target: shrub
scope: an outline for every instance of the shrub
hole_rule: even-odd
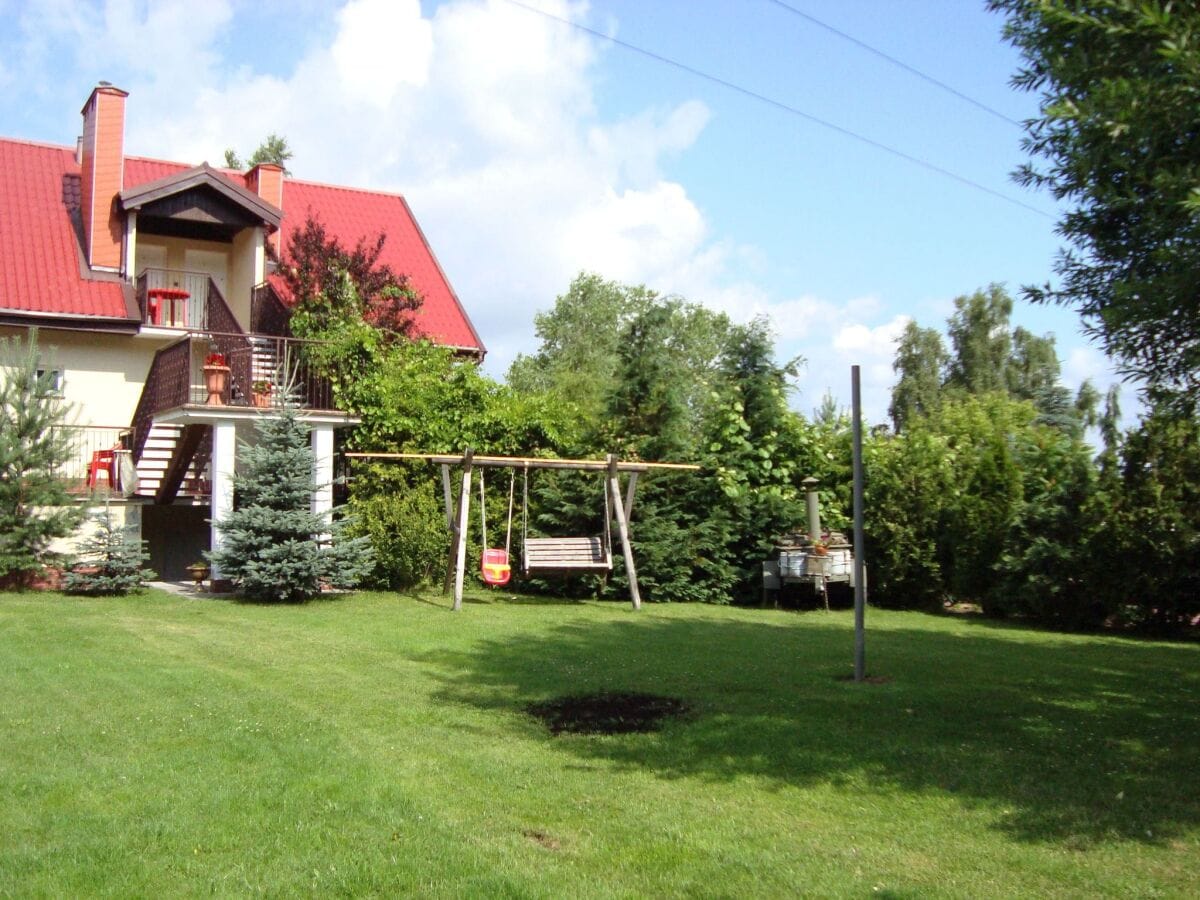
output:
[[[449,550],[449,539],[442,504],[436,494],[433,482],[400,492],[354,499],[351,504],[354,516],[351,533],[369,538],[374,557],[374,566],[366,582],[374,587],[393,589],[407,588],[437,577],[445,564]]]
[[[64,575],[64,588],[67,593],[98,596],[121,596],[142,590],[145,582],[156,577],[153,571],[145,567],[148,557],[145,551],[145,541],[129,541],[125,528],[114,525],[110,511],[107,507],[96,517],[96,527],[92,535],[82,543],[80,564]]]

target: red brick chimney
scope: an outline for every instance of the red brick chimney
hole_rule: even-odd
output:
[[[283,196],[284,176],[282,167],[273,163],[260,163],[244,174],[247,189],[282,211],[283,205]],[[269,236],[268,241],[277,256],[280,246],[280,235],[278,230]]]
[[[103,81],[92,93],[81,111],[84,119],[81,152],[81,177],[83,226],[87,259],[92,267],[117,271],[121,269],[124,238],[124,224],[115,201],[123,186],[123,140],[126,92]]]

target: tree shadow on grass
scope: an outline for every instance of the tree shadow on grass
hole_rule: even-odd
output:
[[[1024,634],[979,623],[950,629],[896,629],[868,632],[869,670],[887,681],[860,685],[843,679],[851,667],[852,637],[847,618],[824,618],[819,613],[801,617],[764,614],[764,622],[692,619],[650,619],[572,624],[475,643],[468,652],[440,652],[425,658],[445,670],[444,698],[510,713],[554,696],[600,690],[638,690],[683,698],[697,713],[690,721],[674,723],[650,740],[640,737],[554,738],[530,720],[528,734],[555,740],[565,753],[654,772],[660,776],[729,779],[751,775],[788,784],[849,783],[955,795],[964,801],[999,805],[998,827],[1020,841],[1059,841],[1078,849],[1113,837],[1158,843],[1200,825],[1200,799],[1193,780],[1200,767],[1200,653],[1190,647]]]
[[[507,587],[492,588],[475,585],[470,585],[464,590],[463,605],[487,606],[491,605],[539,607],[579,605],[587,601],[558,596],[527,593],[521,593],[519,588],[515,590]],[[443,591],[440,586],[424,585],[406,590],[391,592],[426,605],[450,610],[453,606],[453,594],[448,591]]]

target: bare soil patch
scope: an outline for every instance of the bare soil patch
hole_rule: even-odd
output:
[[[561,697],[528,705],[526,711],[543,722],[553,734],[569,733],[580,734],[614,734],[657,731],[665,719],[679,717],[690,711],[688,705],[679,698],[632,692],[602,692],[589,695]]]

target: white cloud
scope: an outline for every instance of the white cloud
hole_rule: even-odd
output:
[[[548,307],[581,269],[677,294],[726,312],[738,322],[767,314],[778,331],[781,355],[801,353],[820,365],[834,336],[878,329],[879,299],[865,296],[841,305],[806,295],[777,301],[754,280],[766,265],[760,250],[717,235],[686,186],[669,175],[671,161],[696,145],[710,119],[710,109],[696,99],[615,119],[599,114],[592,89],[603,46],[572,28],[499,0],[450,0],[423,18],[418,0],[353,0],[323,19],[333,30],[316,36],[285,66],[262,70],[228,2],[198,4],[169,1],[148,8],[115,0],[101,14],[67,4],[54,23],[62,39],[104,52],[130,92],[126,150],[189,162],[219,162],[226,146],[247,154],[269,131],[285,135],[296,154],[292,166],[301,177],[404,192],[490,351],[489,371],[501,375],[514,354],[532,348],[534,312]],[[560,0],[543,0],[541,7],[557,17],[582,19],[587,6]],[[148,59],[147,46],[171,47],[171,65]]]
[[[130,87],[129,150],[194,162],[219,160],[225,146],[248,152],[271,130],[286,136],[296,155],[292,167],[303,177],[404,192],[491,353],[488,369],[501,375],[513,354],[532,345],[533,314],[549,306],[581,269],[684,294],[698,301],[728,302],[727,291],[743,297],[754,289],[732,284],[729,267],[754,253],[715,242],[703,213],[680,183],[663,176],[664,162],[692,146],[710,118],[706,106],[693,100],[672,108],[643,110],[621,120],[605,120],[598,115],[591,90],[599,45],[574,29],[499,0],[462,0],[442,4],[426,19],[415,1],[354,0],[332,18],[336,30],[309,48],[288,73],[272,76],[251,70],[252,60],[229,60],[198,89],[181,94],[150,75]],[[541,6],[556,17],[580,18],[587,8],[558,0],[546,0]]]
[[[432,26],[422,17],[418,0],[354,0],[340,10],[337,17],[339,30],[331,48],[331,55],[343,91],[351,98],[359,99],[383,109],[391,102],[401,84],[424,85],[427,81],[433,48]]]
[[[663,274],[688,260],[702,244],[706,233],[706,225],[700,212],[687,196],[682,186],[676,183],[660,182],[648,191],[626,190],[619,193],[610,186],[591,202],[578,208],[567,223],[558,246],[564,257],[585,260],[589,267],[619,281],[649,281],[652,285],[661,283]]]

